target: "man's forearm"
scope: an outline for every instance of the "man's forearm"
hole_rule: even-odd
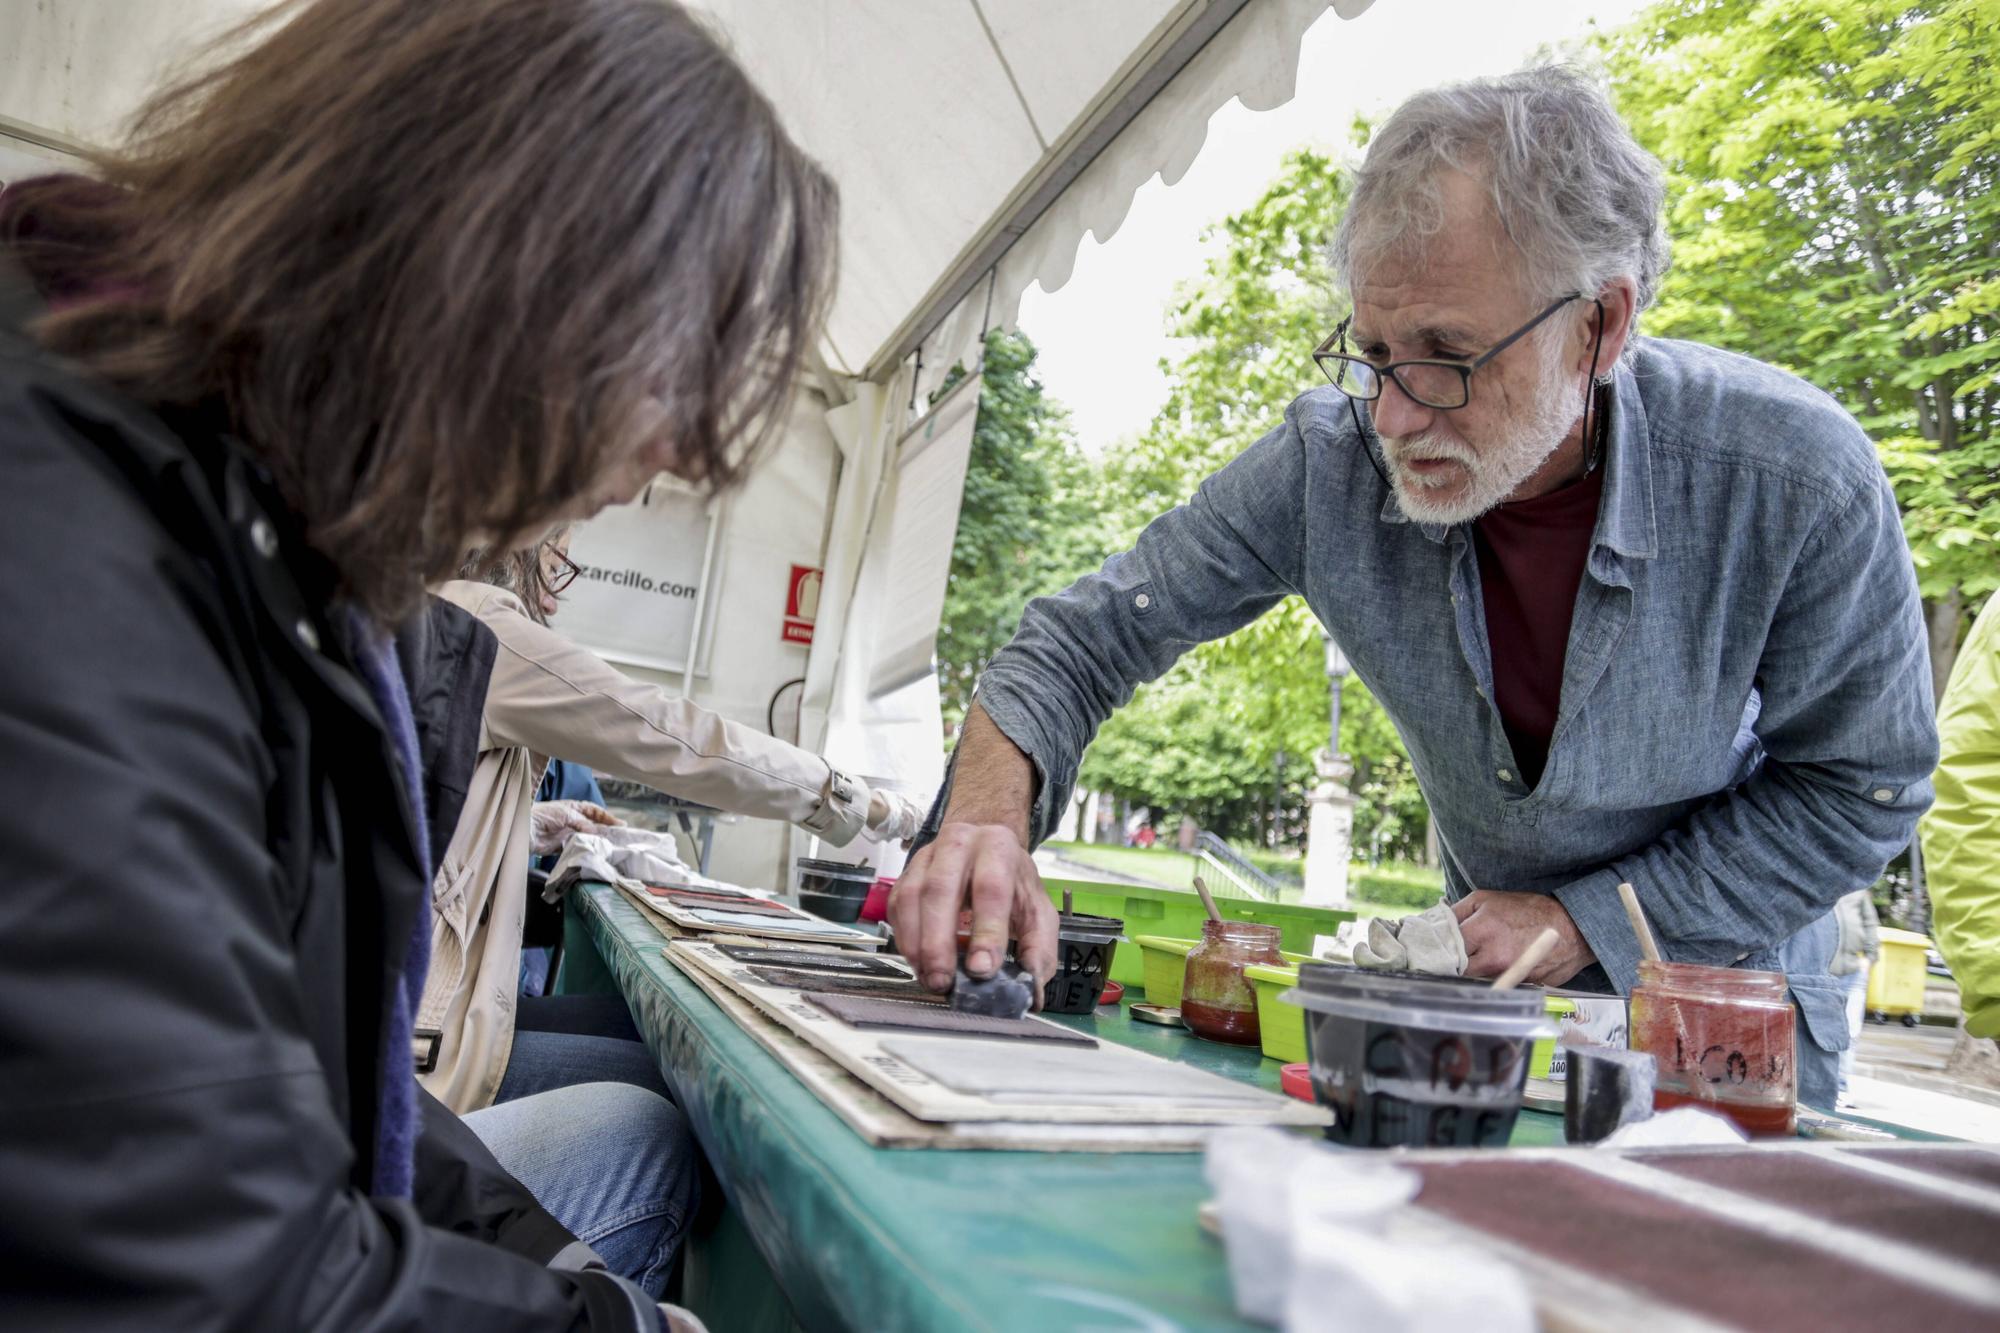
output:
[[[951,791],[945,809],[944,822],[1002,825],[1014,833],[1025,849],[1030,841],[1028,824],[1036,793],[1037,780],[1033,763],[993,722],[976,700],[969,710],[954,765]]]

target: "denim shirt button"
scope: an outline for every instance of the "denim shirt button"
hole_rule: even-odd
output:
[[[1873,793],[1873,798],[1879,802],[1886,802],[1892,799],[1894,793],[1890,789],[1884,788],[1878,788]]]
[[[1135,595],[1134,602],[1135,607],[1142,610],[1146,609],[1150,604],[1150,596],[1145,593]]]
[[[1513,774],[1510,769],[1502,768],[1497,771],[1497,776],[1501,782],[1511,782],[1513,779]]]

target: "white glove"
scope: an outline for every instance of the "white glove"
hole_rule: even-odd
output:
[[[1353,961],[1364,969],[1405,971],[1444,976],[1463,976],[1467,958],[1461,930],[1449,903],[1441,903],[1424,912],[1392,921],[1379,918],[1369,921],[1367,938],[1354,945]]]
[[[870,841],[889,843],[903,843],[913,839],[920,829],[927,810],[901,794],[877,787],[872,793],[864,835]]]
[[[624,822],[593,802],[575,800],[535,802],[531,812],[531,849],[534,855],[550,855],[559,853],[574,832],[594,833],[605,827],[621,826]]]

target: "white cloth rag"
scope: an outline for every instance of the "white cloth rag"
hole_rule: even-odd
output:
[[[1294,1134],[1263,1127],[1222,1130],[1209,1140],[1205,1172],[1218,1206],[1238,1313],[1247,1319],[1297,1333],[1362,1329],[1375,1333],[1456,1333],[1475,1328],[1485,1333],[1530,1333],[1535,1326],[1527,1287],[1510,1267],[1474,1249],[1395,1237],[1394,1215],[1417,1195],[1421,1184],[1414,1173],[1359,1154],[1342,1153]]]
[[[1747,1137],[1737,1125],[1720,1114],[1696,1106],[1683,1106],[1623,1126],[1594,1146],[1595,1150],[1690,1146],[1729,1146],[1747,1142]]]
[[[547,897],[554,902],[574,883],[583,879],[614,881],[622,878],[672,887],[697,887],[711,883],[681,862],[672,834],[627,826],[603,828],[593,833],[573,832],[548,879]]]
[[[1375,918],[1368,923],[1367,937],[1353,947],[1353,962],[1359,966],[1376,970],[1403,971],[1446,976],[1463,976],[1468,958],[1460,928],[1449,903],[1441,903],[1423,912],[1394,920]]]

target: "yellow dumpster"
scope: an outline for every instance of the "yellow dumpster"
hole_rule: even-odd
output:
[[[1933,944],[1927,936],[1909,931],[1885,927],[1879,931],[1880,956],[1871,969],[1866,996],[1866,1007],[1871,1017],[1884,1022],[1892,1015],[1900,1015],[1905,1026],[1917,1026],[1924,1007],[1927,972],[1926,954]]]

